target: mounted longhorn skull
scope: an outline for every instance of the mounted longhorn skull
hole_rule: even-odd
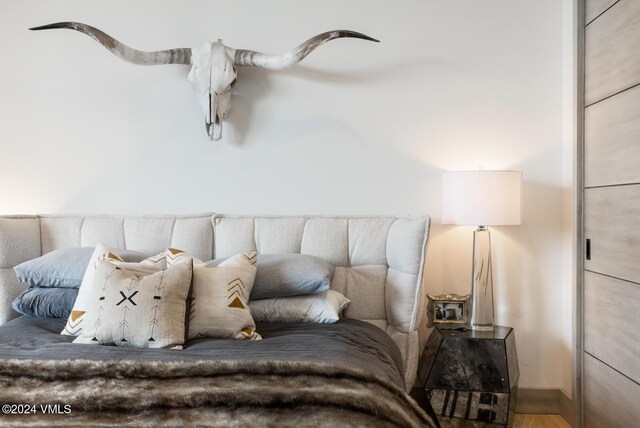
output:
[[[222,133],[222,125],[230,109],[231,93],[237,82],[236,66],[254,66],[277,70],[286,68],[298,63],[319,46],[330,40],[345,37],[357,38],[377,42],[379,41],[356,31],[338,30],[322,33],[308,40],[285,54],[274,56],[249,50],[235,49],[225,46],[221,40],[206,43],[200,48],[181,48],[151,52],[140,51],[129,47],[98,29],[85,24],[74,22],[61,22],[33,28],[29,30],[41,30],[62,28],[76,30],[91,37],[121,59],[137,65],[190,64],[191,68],[188,78],[198,96],[204,113],[206,132],[212,140],[220,140]]]

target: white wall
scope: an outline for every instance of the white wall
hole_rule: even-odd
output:
[[[304,2],[288,1],[113,1],[100,3],[81,1],[0,1],[0,51],[3,57],[0,77],[0,212],[159,213],[213,211],[229,213],[400,214],[431,213],[434,223],[427,271],[430,292],[469,293],[472,229],[439,226],[440,173],[446,170],[488,168],[524,171],[524,226],[492,229],[498,323],[515,327],[521,368],[520,387],[565,388],[569,345],[565,340],[567,300],[561,290],[571,289],[562,266],[568,250],[562,240],[571,226],[563,222],[563,189],[568,185],[566,175],[563,95],[566,91],[563,45],[563,4],[555,0],[415,1],[392,2],[376,0]],[[186,79],[188,66],[140,67],[120,61],[88,37],[68,30],[29,32],[27,27],[65,20],[77,20],[95,25],[130,45],[145,50],[195,46],[220,37],[231,46],[279,53],[320,32],[341,27],[361,31],[382,40],[380,45],[359,40],[336,40],[318,49],[297,68],[284,72],[242,68],[223,142],[211,142],[206,137],[199,105]]]
[[[576,217],[575,203],[576,191],[574,184],[577,168],[577,89],[577,1],[571,0],[563,0],[563,141],[563,179],[562,183],[563,229],[562,247],[563,251],[563,272],[562,283],[558,292],[561,296],[563,310],[560,321],[562,328],[562,350],[563,372],[562,388],[568,396],[572,397],[573,377],[573,352],[575,348],[574,335],[576,317],[574,299],[576,289],[574,285],[576,280],[577,270],[575,249],[577,244],[577,239],[575,227]]]

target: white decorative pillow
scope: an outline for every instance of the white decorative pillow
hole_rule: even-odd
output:
[[[255,331],[255,324],[248,306],[248,300],[256,275],[256,252],[244,253],[231,257],[215,267],[210,267],[200,260],[180,250],[169,249],[167,253],[167,266],[173,266],[193,261],[193,282],[189,320],[189,339],[208,337],[237,339],[260,340],[261,336]]]
[[[135,273],[117,266],[108,260],[97,261],[93,286],[90,290],[89,305],[82,334],[75,339],[73,343],[96,344],[109,344],[145,348],[163,348],[168,347],[181,348],[186,339],[187,301],[191,287],[192,275],[192,263],[183,263],[149,275],[139,276]]]
[[[249,305],[254,320],[260,322],[272,322],[276,323],[281,322],[316,323],[331,324],[336,322],[340,319],[340,314],[349,304],[350,300],[340,293],[332,290],[328,290],[316,294],[301,296],[273,298],[269,299],[252,300]]]
[[[108,260],[118,264],[140,275],[145,274],[150,274],[166,268],[165,253],[154,256],[137,263],[125,262],[116,253],[99,242],[94,251],[84,274],[73,309],[61,334],[66,335],[77,336],[81,334],[85,324],[85,317],[87,312],[96,270],[98,266],[98,262],[102,260]]]

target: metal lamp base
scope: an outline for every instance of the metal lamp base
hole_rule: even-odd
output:
[[[494,317],[494,306],[491,255],[490,231],[484,226],[480,226],[474,232],[473,262],[472,283],[472,303],[471,326],[472,330],[489,331],[494,329],[495,318]]]

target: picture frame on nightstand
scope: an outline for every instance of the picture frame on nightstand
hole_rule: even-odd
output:
[[[431,328],[435,327],[447,329],[469,328],[471,317],[471,293],[463,296],[455,294],[445,294],[441,295],[427,295],[428,299],[427,311],[428,321],[427,326]]]

